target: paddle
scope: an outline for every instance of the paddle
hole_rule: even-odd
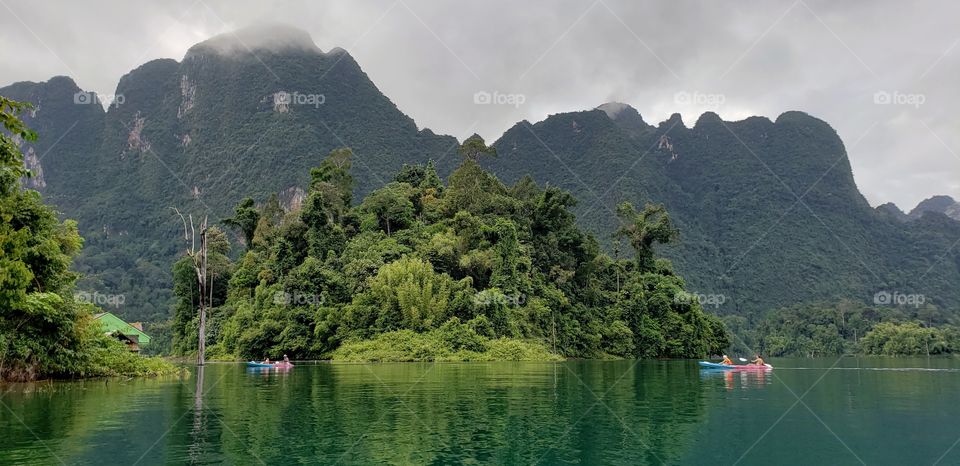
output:
[[[744,362],[750,362],[746,359],[741,357],[737,359],[739,359],[739,361]]]

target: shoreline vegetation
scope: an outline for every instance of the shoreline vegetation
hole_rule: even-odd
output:
[[[0,132],[0,264],[0,382],[17,382],[48,378],[74,378],[108,376],[140,376],[172,373],[177,370],[171,363],[158,358],[148,358],[129,352],[124,344],[103,333],[92,315],[99,310],[93,305],[79,302],[72,294],[78,274],[69,270],[72,260],[80,250],[83,241],[78,233],[76,221],[59,221],[55,211],[43,202],[38,192],[23,188],[23,179],[31,175],[24,165],[19,142],[36,140],[36,134],[25,126],[18,116],[31,106],[0,97],[0,117],[5,131]]]

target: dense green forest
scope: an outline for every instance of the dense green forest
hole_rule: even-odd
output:
[[[161,360],[141,357],[128,351],[124,344],[104,334],[93,319],[96,306],[78,302],[72,295],[77,274],[69,270],[72,259],[80,250],[82,241],[74,221],[59,221],[53,209],[44,204],[38,192],[23,187],[23,180],[32,174],[25,168],[20,147],[21,141],[37,139],[37,135],[23,124],[18,116],[30,106],[0,96],[0,116],[4,131],[0,131],[0,259],[0,381],[22,381],[45,377],[77,377],[107,375],[144,375],[173,371],[173,366]]]
[[[444,184],[432,164],[404,166],[394,179],[353,205],[352,151],[335,149],[311,174],[307,200],[299,210],[283,211],[274,195],[258,205],[251,199],[243,200],[223,225],[236,230],[245,251],[235,263],[230,260],[228,236],[215,226],[208,230],[213,307],[208,317],[208,350],[211,358],[263,357],[332,358],[342,360],[414,360],[551,359],[562,357],[699,357],[720,352],[730,344],[722,323],[686,296],[683,279],[673,272],[668,261],[654,258],[656,246],[675,240],[677,232],[663,207],[649,205],[639,212],[626,203],[617,212],[622,226],[614,233],[635,250],[632,260],[603,254],[594,238],[578,229],[570,209],[577,203],[570,194],[552,186],[540,187],[528,177],[508,187],[480,167],[476,160],[496,153],[475,135],[459,146],[463,162]],[[171,327],[173,351],[183,355],[196,350],[199,299],[191,257],[184,257],[173,266],[177,306]]]
[[[738,316],[725,316],[723,319],[731,335],[731,350],[739,354],[752,354],[756,352],[770,356],[787,356],[820,357],[854,353],[870,355],[929,355],[960,353],[960,328],[957,324],[954,312],[944,312],[933,305],[913,306],[869,306],[853,301],[842,301],[837,303],[816,303],[773,310],[755,319]]]

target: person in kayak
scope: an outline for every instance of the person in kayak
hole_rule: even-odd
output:
[[[763,359],[757,354],[756,356],[755,354],[755,359],[750,363],[760,366],[766,365]]]
[[[266,357],[263,362],[263,364],[271,364],[271,362],[269,358],[270,357]]]
[[[290,361],[287,355],[285,354],[284,353],[283,359],[283,363],[286,364],[290,364]]]
[[[722,359],[721,364],[730,365],[734,365],[734,364],[730,358],[726,355],[722,355],[723,361]]]

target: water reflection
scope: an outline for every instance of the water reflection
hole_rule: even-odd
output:
[[[248,374],[259,375],[265,378],[269,378],[272,376],[287,376],[291,372],[293,368],[292,366],[278,367],[247,366],[246,370]]]
[[[783,420],[746,457],[743,464],[842,463],[856,458],[820,422],[826,423],[865,462],[933,463],[960,435],[953,420],[960,415],[960,407],[952,400],[960,389],[960,361],[944,362],[938,371],[908,369],[922,365],[913,361],[877,362],[884,370],[856,368],[857,361],[812,361],[778,362],[777,372],[700,371],[692,361],[572,361],[557,363],[299,365],[293,370],[250,371],[240,364],[210,364],[181,378],[91,381],[34,385],[22,390],[8,390],[0,407],[0,464],[260,464],[386,464],[504,463],[509,464],[732,464],[776,422]],[[879,447],[876,441],[894,417],[906,432],[924,432],[923,436],[887,438]],[[943,458],[942,464],[960,464],[960,451]],[[798,406],[795,394],[804,394],[804,405]]]
[[[741,371],[726,370],[702,369],[700,372],[701,379],[710,383],[722,381],[726,390],[731,391],[737,389],[756,389],[765,387],[771,384],[773,380],[773,375],[771,371],[755,370],[739,370]]]
[[[204,450],[204,444],[205,430],[203,411],[203,388],[205,365],[199,365],[196,370],[196,382],[194,395],[193,418],[193,424],[191,434],[192,442],[189,449],[189,456],[191,464],[196,464]]]

